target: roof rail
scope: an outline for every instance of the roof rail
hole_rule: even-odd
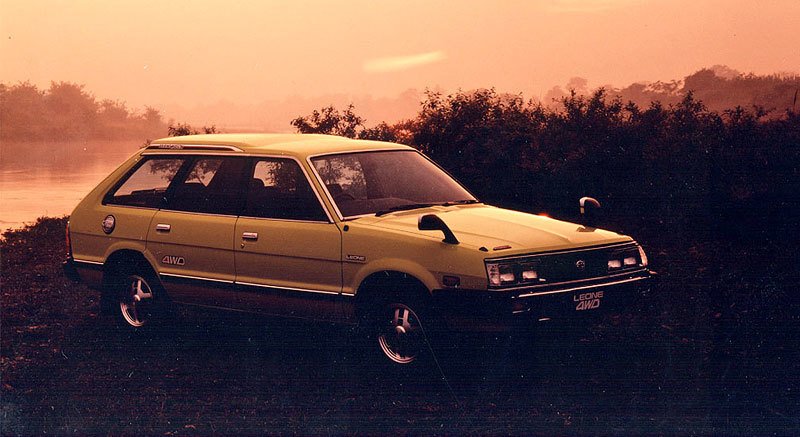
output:
[[[239,152],[243,152],[243,149],[234,146],[224,145],[191,145],[185,144],[163,143],[153,144],[146,147],[146,150],[217,150],[225,150]]]

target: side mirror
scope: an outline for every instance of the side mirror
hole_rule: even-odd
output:
[[[442,241],[449,244],[459,244],[459,242],[451,230],[441,218],[434,214],[428,214],[426,215],[420,216],[418,223],[418,229],[424,231],[439,231],[443,232],[445,238]]]
[[[597,213],[596,210],[601,208],[601,204],[595,199],[591,197],[582,197],[579,201],[581,218],[584,226],[594,228],[596,223],[596,217]]]

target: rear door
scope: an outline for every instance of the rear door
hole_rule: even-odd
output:
[[[160,274],[170,296],[175,302],[227,308],[235,307],[235,293],[233,287],[235,276],[234,253],[234,233],[238,214],[243,204],[242,188],[246,159],[241,157],[201,156],[193,159],[179,176],[177,183],[173,184],[167,194],[167,205],[154,216],[149,229],[147,247],[157,261]]]
[[[336,305],[342,287],[341,272],[341,232],[325,211],[305,172],[296,160],[285,158],[264,158],[254,159],[250,173],[245,208],[236,226],[236,279],[243,308],[278,315],[295,317],[333,319],[339,316]]]

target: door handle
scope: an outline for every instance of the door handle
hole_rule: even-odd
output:
[[[161,232],[166,232],[164,233],[170,232],[171,228],[171,225],[167,224],[160,223],[156,225],[155,230]]]
[[[258,239],[258,233],[254,232],[245,232],[242,234],[242,238],[245,240],[252,240],[254,241]]]

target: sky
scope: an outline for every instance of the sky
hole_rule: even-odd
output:
[[[565,84],[571,77],[587,77],[590,87],[605,85],[624,86],[634,82],[680,79],[704,67],[722,64],[740,71],[759,73],[800,72],[800,0],[487,0],[483,1],[385,0],[326,1],[322,0],[184,1],[0,0],[0,83],[28,81],[46,88],[51,80],[81,83],[98,97],[123,100],[133,107],[167,105],[200,105],[222,101],[251,105],[264,100],[337,94],[390,97],[412,88],[472,89],[487,86],[540,99],[552,86]]]

